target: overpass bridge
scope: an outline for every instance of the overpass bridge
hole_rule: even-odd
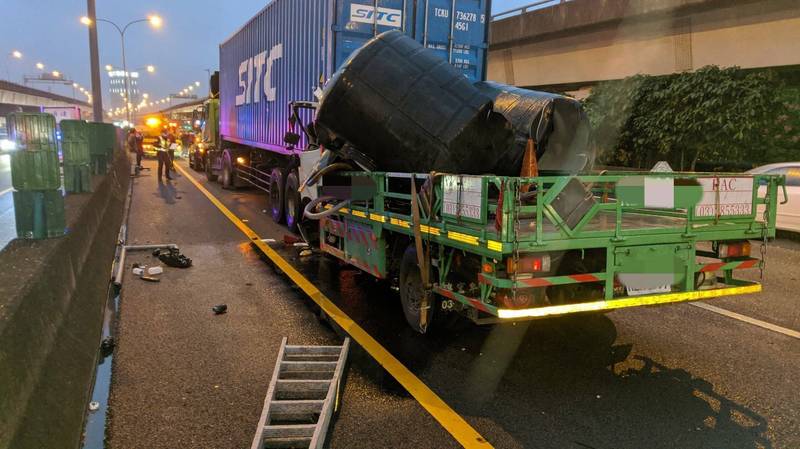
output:
[[[708,65],[754,68],[793,66],[800,65],[800,3],[796,0],[553,0],[537,2],[530,6],[494,16],[490,29],[490,43],[488,63],[488,79],[524,87],[574,92],[579,96],[598,81],[618,79],[637,74],[660,75],[696,69]]]
[[[4,118],[9,113],[18,111],[29,112],[38,112],[43,108],[77,108],[83,119],[92,120],[92,107],[89,103],[53,93],[32,88],[5,80],[0,80],[0,117]],[[4,127],[4,123],[0,123],[0,128]]]

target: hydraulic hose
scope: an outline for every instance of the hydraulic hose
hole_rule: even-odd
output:
[[[344,200],[334,205],[331,209],[327,209],[321,212],[312,212],[317,206],[323,202],[328,201],[335,200],[336,198],[332,196],[325,196],[313,200],[306,205],[303,212],[305,217],[312,220],[318,220],[335,213],[350,203],[350,200]]]
[[[314,185],[318,181],[320,177],[332,171],[337,170],[353,170],[352,166],[346,163],[342,162],[336,162],[320,169],[311,174],[300,188],[298,192],[302,192],[306,187]]]

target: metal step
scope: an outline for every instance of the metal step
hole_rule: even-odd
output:
[[[257,431],[250,449],[285,448],[317,449],[322,448],[333,412],[338,408],[341,379],[349,347],[349,338],[346,338],[342,346],[309,346],[287,345],[287,338],[283,337],[275,369],[267,393]]]

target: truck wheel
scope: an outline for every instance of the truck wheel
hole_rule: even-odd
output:
[[[300,193],[298,192],[299,182],[297,171],[292,170],[287,176],[284,190],[286,223],[290,232],[295,232],[297,229],[297,225],[302,217]]]
[[[232,163],[230,153],[226,152],[223,157],[223,164],[221,182],[223,189],[236,189],[235,180],[234,178],[235,174]]]
[[[285,195],[285,185],[283,171],[278,168],[273,168],[270,175],[270,190],[269,194],[270,202],[270,209],[272,218],[275,223],[281,223],[284,217]]]
[[[420,319],[422,311],[420,306],[425,294],[432,294],[426,291],[423,285],[420,271],[417,260],[417,253],[415,248],[412,244],[406,250],[403,256],[400,267],[399,288],[401,301],[405,317],[409,325],[415,330],[420,333],[424,333],[428,330],[420,327]],[[433,303],[434,297],[429,297],[428,321],[428,328],[429,330],[433,316],[433,312],[436,308]]]
[[[205,172],[207,180],[211,182],[213,182],[217,181],[218,177],[218,175],[214,174],[213,171],[213,165],[210,156],[206,156],[204,163]]]

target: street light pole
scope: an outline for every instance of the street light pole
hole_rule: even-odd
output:
[[[96,15],[95,8],[95,0],[87,0],[87,15],[90,21],[89,27],[90,60],[90,64],[92,91],[92,104],[94,121],[103,123],[104,119],[102,104],[102,91],[99,64],[98,44],[97,31],[95,24]]]
[[[144,22],[149,22],[152,26],[158,28],[161,24],[161,18],[154,15],[147,18],[135,20],[128,23],[122,28],[115,23],[109,20],[96,18],[91,16],[82,21],[92,29],[97,29],[93,25],[98,22],[104,22],[112,25],[119,32],[121,41],[121,50],[123,70],[125,94],[126,94],[125,102],[126,118],[128,122],[132,124],[130,106],[131,102],[131,98],[129,74],[127,68],[125,52],[125,34],[129,27],[134,24]],[[98,76],[99,79],[99,61],[97,64]],[[93,0],[86,0],[91,2],[93,8]],[[94,13],[92,8],[92,13]]]

